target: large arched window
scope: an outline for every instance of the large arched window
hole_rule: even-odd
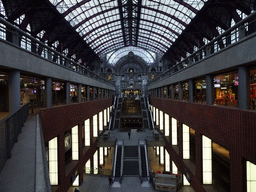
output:
[[[147,64],[151,64],[155,62],[156,56],[156,54],[150,51],[145,50],[141,48],[130,46],[129,46],[107,54],[107,59],[109,63],[109,64],[114,65],[123,57],[127,55],[128,55],[129,52],[133,52],[134,54],[134,55],[138,56],[144,60]]]

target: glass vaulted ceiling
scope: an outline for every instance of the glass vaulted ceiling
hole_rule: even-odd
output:
[[[84,39],[95,52],[100,56],[103,54],[114,51],[129,45],[133,45],[163,55],[195,16],[197,12],[201,9],[207,0],[49,0],[71,25]],[[129,39],[134,42],[127,43],[127,39],[124,39],[130,35],[137,36]],[[129,27],[129,22],[125,22],[125,18],[132,22]],[[132,9],[127,9],[126,7],[132,4]]]

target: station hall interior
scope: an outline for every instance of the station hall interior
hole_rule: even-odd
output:
[[[256,21],[256,0],[53,0],[0,0],[0,191],[16,192],[20,191],[53,192],[140,191],[147,192],[160,191],[197,192],[256,192]]]

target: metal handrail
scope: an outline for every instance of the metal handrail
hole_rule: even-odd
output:
[[[113,168],[113,178],[115,178],[116,165],[117,157],[117,147],[118,149],[117,144],[117,140],[116,138],[115,151],[114,155]]]
[[[7,21],[3,18],[0,17],[0,23],[8,27],[9,32],[14,34],[15,35],[20,35],[25,37],[31,40],[32,41],[30,42],[39,47],[40,45],[43,49],[42,52],[45,51],[47,51],[56,54],[52,56],[56,56],[60,57],[65,64],[65,62],[69,62],[70,66],[74,66],[75,68],[64,67],[72,71],[81,72],[82,74],[101,82],[107,84],[114,85],[114,83],[109,81],[105,78],[101,76],[90,70],[84,66],[83,66],[78,63],[77,63],[71,59],[60,53],[54,49],[46,45],[45,44],[34,37],[30,35],[26,32],[20,29],[16,26]],[[51,59],[49,59],[45,57],[43,57],[44,58],[48,60],[57,64],[57,62],[55,62]],[[10,31],[10,29],[14,30],[15,31],[19,33],[17,34],[16,34],[12,31]],[[5,32],[5,30],[8,31],[6,30],[8,29],[3,30],[2,31],[0,27],[0,32]],[[37,53],[36,52],[30,51],[30,52],[35,54]],[[42,57],[42,55],[43,54],[37,54],[37,55],[41,56]],[[6,41],[10,43],[12,42],[5,40]],[[56,61],[58,61],[58,58],[56,58]],[[15,44],[14,44],[14,45],[18,46]],[[1,28],[1,24],[0,26]]]
[[[222,48],[218,48],[218,50],[213,52],[214,53],[209,53],[203,58],[201,59],[196,56],[200,55],[203,51],[208,50],[212,45],[213,47],[216,43],[218,44],[221,39],[222,41],[224,36],[225,37],[231,33],[233,32],[231,31],[238,30],[238,31],[235,32],[239,32],[240,27],[243,26],[241,27],[245,28],[244,24],[248,22],[254,22],[256,21],[255,16],[256,18],[256,11],[252,13],[249,16],[244,19],[240,21],[218,36],[205,45],[200,48],[182,61],[172,67],[160,75],[150,82],[148,83],[151,84],[152,84],[165,79],[162,78],[166,78],[179,71],[186,69],[187,68],[183,65],[187,63],[189,66],[193,64],[189,62],[192,61],[194,57],[197,57],[198,60],[199,61],[195,61],[194,64],[203,59],[206,57],[218,52],[227,47],[233,44],[231,42]],[[243,39],[242,38],[236,41],[237,42]]]
[[[138,139],[138,148],[139,162],[139,170],[141,181],[142,179],[142,174],[141,161],[141,155],[140,146],[140,142]]]
[[[123,176],[123,168],[124,154],[124,139],[122,143],[122,148],[121,161],[120,175],[120,181],[119,182],[121,183]]]
[[[7,116],[7,117],[0,121],[0,133],[4,139],[2,140],[1,138],[0,143],[0,145],[4,147],[0,156],[0,173],[3,168],[8,158],[11,158],[11,151],[14,145],[18,140],[18,136],[22,129],[27,118],[29,114],[29,104],[23,105],[20,109],[13,113]]]
[[[149,172],[150,168],[149,170],[148,157],[148,153],[147,152],[146,141],[144,145],[145,153],[146,162],[147,172],[147,177],[149,181],[150,177],[149,173],[150,171]]]

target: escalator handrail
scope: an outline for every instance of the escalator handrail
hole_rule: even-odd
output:
[[[113,108],[115,111],[115,113],[113,115],[113,119],[112,123],[113,121],[113,127],[112,125],[113,129],[114,129],[116,117],[117,107],[115,106],[119,104],[118,103],[119,97],[114,97],[116,98],[114,102]],[[116,103],[116,101],[117,101],[117,102]]]
[[[152,126],[153,131],[155,128],[153,120],[153,117],[151,107],[149,105],[149,101],[147,96],[147,99],[148,109],[150,113],[150,117]]]
[[[139,171],[140,177],[142,180],[142,174],[141,161],[141,154],[140,147],[140,143],[138,144],[138,148],[139,162]]]
[[[115,178],[116,167],[117,155],[117,150],[118,146],[117,141],[116,139],[115,151],[114,155],[113,168],[113,178]]]
[[[150,179],[149,172],[149,167],[148,160],[148,156],[146,144],[144,145],[145,153],[146,167],[147,171],[147,175],[148,181]]]
[[[120,175],[120,182],[122,180],[123,172],[123,166],[124,152],[124,142],[123,140],[122,148],[121,161]]]

